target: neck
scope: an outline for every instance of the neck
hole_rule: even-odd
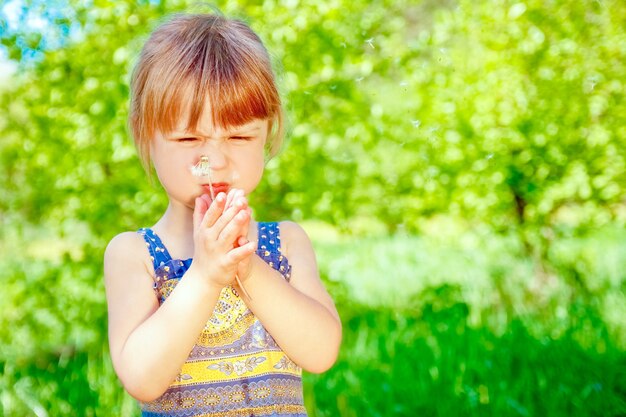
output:
[[[161,238],[173,257],[181,259],[191,257],[193,253],[193,209],[186,206],[173,204],[170,202],[164,214],[152,228]]]
[[[177,235],[188,234],[193,233],[193,209],[185,206],[174,204],[170,202],[164,214],[155,225],[154,227],[162,230],[165,232]]]

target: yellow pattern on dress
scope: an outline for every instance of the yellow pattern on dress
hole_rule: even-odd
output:
[[[193,385],[196,381],[200,382],[208,380],[223,381],[237,380],[244,376],[250,377],[263,375],[272,373],[279,369],[284,373],[296,376],[302,375],[299,367],[292,362],[284,353],[278,351],[262,352],[255,352],[248,354],[237,355],[227,359],[221,358],[210,360],[204,360],[192,362],[188,362],[184,364],[178,377],[172,386]]]
[[[228,286],[223,289],[211,317],[205,326],[195,345],[208,348],[201,353],[207,358],[198,359],[184,363],[178,376],[171,387],[197,384],[207,380],[218,381],[226,381],[237,380],[244,376],[249,377],[270,374],[279,370],[284,373],[296,376],[301,376],[301,369],[286,356],[281,350],[266,350],[262,351],[250,348],[267,347],[266,341],[253,338],[251,344],[243,345],[238,349],[232,348],[223,348],[239,339],[244,332],[258,320],[250,311],[232,286]]]

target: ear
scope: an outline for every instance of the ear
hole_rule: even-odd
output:
[[[279,108],[276,114],[272,118],[268,119],[266,140],[265,144],[266,154],[266,162],[277,155],[282,145],[285,132],[284,124],[285,116],[282,108]]]

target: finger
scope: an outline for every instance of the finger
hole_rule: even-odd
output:
[[[242,194],[240,195],[235,197],[230,206],[235,208],[238,210],[247,210],[248,208],[248,201],[246,197]]]
[[[193,225],[195,230],[201,222],[205,214],[209,207],[206,202],[202,197],[196,197],[193,214]]]
[[[229,259],[229,261],[234,263],[238,263],[243,261],[255,252],[257,244],[256,242],[249,242],[242,246],[233,249],[229,251],[227,255]]]
[[[228,223],[232,221],[235,216],[241,211],[247,211],[247,201],[245,197],[241,197],[230,206],[230,208],[226,207],[221,215],[214,225],[215,229],[220,231],[224,229]]]
[[[237,239],[235,247],[243,246],[249,242],[246,236],[241,236]]]
[[[215,196],[215,200],[211,199],[211,197],[205,194],[204,197],[205,195],[210,204],[211,203],[212,203],[216,200],[217,200],[216,203],[221,204],[222,204],[225,202],[226,198],[226,196],[224,192],[220,192]]]
[[[238,189],[234,188],[230,190],[229,191],[227,197],[225,208],[230,208],[232,204],[234,196]]]
[[[201,198],[207,203],[207,207],[211,207],[210,206],[213,201],[210,195],[206,194],[204,194],[199,198]]]
[[[250,225],[253,220],[252,217],[252,211],[248,205],[247,207],[247,200],[246,202],[246,206],[241,210],[246,212],[247,217],[244,224],[242,225],[241,232],[241,237],[243,237],[245,241],[240,245],[242,245],[248,242],[248,238],[247,238],[250,232]]]
[[[231,207],[235,202],[239,198],[244,196],[245,195],[242,189],[239,189],[235,188],[231,190],[230,189],[226,205],[227,208]]]
[[[248,222],[249,217],[248,213],[244,210],[240,210],[225,226],[219,233],[218,240],[232,246],[236,246],[236,243],[239,237],[244,235],[244,227]]]
[[[219,193],[211,203],[203,217],[201,222],[200,227],[212,227],[220,217],[224,210],[224,206],[226,197],[224,193]]]
[[[247,205],[247,200],[244,193],[243,189],[239,189],[238,191],[238,195],[237,193],[236,198],[241,199],[243,199],[246,203]]]

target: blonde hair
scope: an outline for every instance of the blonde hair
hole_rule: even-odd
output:
[[[187,15],[176,15],[153,32],[145,44],[132,75],[129,126],[141,159],[146,169],[150,168],[150,144],[156,133],[173,131],[184,110],[189,109],[188,129],[195,129],[208,99],[213,125],[225,128],[241,125],[256,119],[269,119],[269,133],[266,147],[270,158],[279,151],[284,135],[284,115],[268,52],[259,38],[246,23],[214,14],[191,14]]]

